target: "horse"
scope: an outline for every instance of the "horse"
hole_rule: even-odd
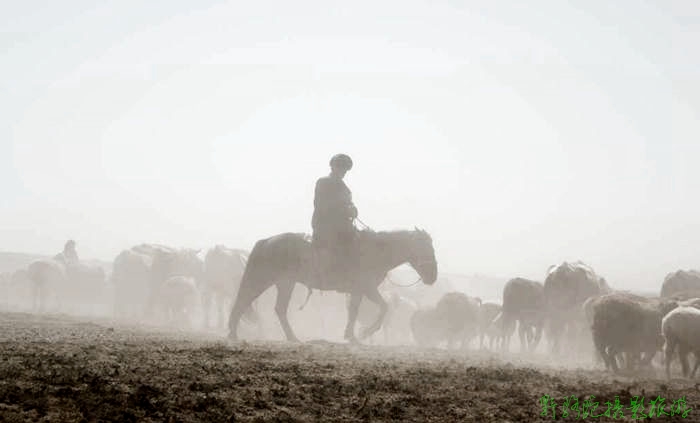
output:
[[[382,324],[389,307],[377,289],[389,271],[402,264],[409,263],[426,285],[431,285],[437,280],[437,263],[430,235],[426,231],[416,228],[412,231],[406,230],[376,232],[369,230],[359,230],[355,247],[358,252],[352,261],[351,271],[324,275],[318,269],[317,257],[308,235],[301,233],[283,233],[257,241],[250,254],[229,320],[229,340],[238,341],[237,330],[240,319],[256,298],[274,284],[277,288],[275,311],[288,341],[299,342],[288,321],[287,312],[292,292],[296,282],[305,285],[309,290],[316,289],[350,294],[350,300],[344,338],[351,343],[359,343],[354,332],[360,303],[364,297],[378,305],[381,311],[373,324],[363,329],[360,339],[364,339],[377,331]]]

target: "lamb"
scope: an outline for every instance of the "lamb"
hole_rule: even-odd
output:
[[[670,380],[670,366],[675,352],[678,348],[679,358],[681,363],[683,376],[687,377],[689,368],[687,357],[689,352],[693,352],[696,358],[696,362],[689,378],[693,378],[700,364],[700,334],[700,310],[691,306],[680,306],[667,314],[662,321],[662,332],[665,339],[665,348],[664,346],[666,375]]]
[[[467,346],[471,339],[478,334],[479,314],[481,303],[480,298],[474,298],[458,292],[451,292],[444,295],[433,308],[414,312],[410,319],[410,325],[414,339],[419,345],[428,346],[437,346],[443,342],[447,343],[448,350],[456,342],[463,348]]]
[[[494,341],[500,341],[501,337],[501,331],[498,322],[494,323],[494,321],[501,313],[502,308],[499,304],[493,303],[482,303],[479,309],[479,338],[480,348],[484,348],[484,341],[485,337],[489,337],[489,346],[493,348]]]
[[[435,310],[446,334],[448,350],[454,342],[458,342],[462,348],[466,347],[472,338],[478,336],[479,314],[479,310],[482,302],[480,298],[469,296],[459,292],[451,292],[444,295],[435,306]]]
[[[201,293],[194,278],[186,276],[174,276],[167,279],[160,288],[154,304],[157,312],[161,313],[168,324],[193,329],[197,326],[197,317],[202,311]]]

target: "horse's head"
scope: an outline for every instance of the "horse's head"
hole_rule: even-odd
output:
[[[432,243],[432,239],[426,231],[416,228],[411,233],[411,242],[410,253],[408,261],[411,266],[420,276],[424,283],[431,285],[437,280],[437,263]]]

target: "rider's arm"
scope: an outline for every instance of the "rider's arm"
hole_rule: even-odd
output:
[[[349,218],[353,219],[357,218],[358,214],[358,211],[352,200],[352,194],[349,189],[345,185],[345,190],[347,191],[347,195],[344,200],[345,200],[343,206],[346,211]]]
[[[349,217],[353,218],[357,216],[357,212],[352,202],[350,194],[346,187],[344,189],[347,190],[347,195],[337,191],[343,189],[343,185],[334,185],[331,181],[324,179],[318,179],[315,190],[314,205],[316,211],[322,214],[330,214],[338,216]]]

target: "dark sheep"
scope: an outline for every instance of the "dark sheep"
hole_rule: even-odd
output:
[[[508,281],[504,287],[503,294],[503,314],[501,320],[502,333],[504,337],[502,347],[507,350],[510,343],[510,338],[517,322],[522,351],[533,350],[537,347],[542,335],[546,315],[544,291],[542,283],[521,278],[515,278]]]
[[[593,302],[593,322],[592,326],[593,340],[596,348],[608,368],[619,371],[616,356],[624,353],[626,358],[628,370],[632,369],[635,362],[639,361],[643,364],[649,364],[656,353],[663,345],[664,340],[661,333],[661,322],[664,315],[676,306],[676,303],[659,299],[639,297],[624,293],[615,293],[602,296]]]

